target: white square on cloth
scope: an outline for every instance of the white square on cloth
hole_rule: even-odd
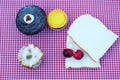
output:
[[[84,55],[82,59],[80,60],[76,60],[76,59],[72,57],[70,58],[66,58],[65,67],[68,68],[72,67],[73,68],[87,67],[96,67],[94,68],[100,67],[100,62],[98,61],[99,62],[94,62],[84,51]],[[80,49],[73,41],[68,35],[67,38],[67,43],[66,48],[69,48],[73,50],[73,51],[77,51],[75,50]]]
[[[100,20],[95,18],[92,16],[88,14],[84,14],[86,15],[82,15],[75,20],[71,25],[67,33],[78,46],[80,48],[95,62],[99,62],[101,57],[106,53],[106,52],[113,44],[118,37],[118,36],[111,31],[106,28],[108,27],[105,27],[105,26]]]

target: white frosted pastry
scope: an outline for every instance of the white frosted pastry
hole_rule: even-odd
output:
[[[85,51],[94,61],[98,62],[100,59],[112,45],[118,37],[118,36],[111,31],[107,29],[103,23],[98,19],[97,19],[92,16],[88,14],[84,14],[86,15],[83,15],[77,18],[71,25],[68,31],[68,35],[77,43],[79,47]]]
[[[27,46],[23,46],[19,51],[18,56],[19,63],[20,61],[22,65],[30,68],[35,68],[39,66],[42,60],[43,54],[41,50],[36,46],[32,44],[28,44]]]
[[[100,67],[100,64],[98,60],[98,62],[94,62],[84,51],[84,55],[82,59],[78,60],[76,60],[76,59],[72,57],[70,58],[66,58],[65,65],[66,68],[71,68],[69,67],[74,68],[88,67]],[[66,48],[69,48],[73,50],[73,51],[77,51],[75,50],[80,49],[73,41],[68,35],[67,37],[67,41]]]

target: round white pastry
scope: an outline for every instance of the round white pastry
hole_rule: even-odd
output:
[[[30,68],[35,68],[39,66],[42,60],[43,54],[41,50],[39,50],[41,49],[36,46],[32,44],[28,44],[27,46],[23,46],[19,51],[18,56],[19,63],[20,61],[22,65]]]

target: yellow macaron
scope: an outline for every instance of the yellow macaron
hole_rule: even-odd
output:
[[[56,29],[60,29],[64,27],[66,25],[68,17],[67,16],[67,15],[63,10],[59,9],[55,9],[51,11],[48,13],[47,20],[47,22],[50,27],[51,28]]]

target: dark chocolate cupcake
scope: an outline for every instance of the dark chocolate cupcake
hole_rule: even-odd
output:
[[[33,5],[29,5],[24,7],[20,10],[19,11],[16,18],[16,23],[17,27],[19,30],[20,31],[24,34],[31,35],[32,35],[36,34],[40,32],[45,28],[46,22],[46,14],[44,10],[37,6]]]

